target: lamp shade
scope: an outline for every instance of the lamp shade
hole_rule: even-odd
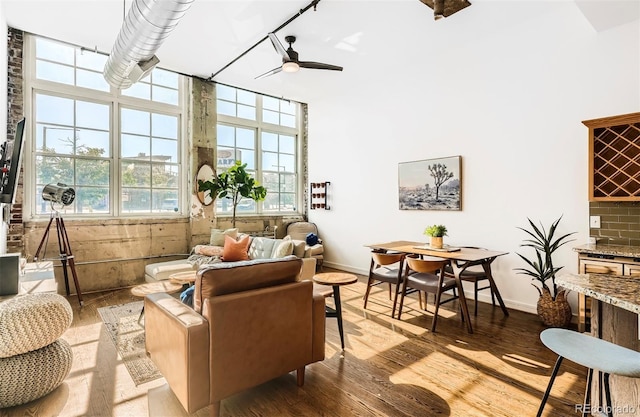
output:
[[[284,63],[283,62],[282,69],[284,72],[288,72],[290,73],[297,72],[300,68],[299,64],[297,62],[289,61]]]

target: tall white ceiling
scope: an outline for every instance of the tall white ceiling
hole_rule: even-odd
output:
[[[306,102],[348,90],[351,83],[362,82],[376,83],[391,77],[402,76],[402,70],[422,66],[435,56],[455,52],[457,46],[472,38],[476,40],[531,20],[542,14],[551,13],[553,1],[473,0],[471,6],[446,19],[434,21],[432,11],[418,0],[363,1],[355,0],[322,0],[315,11],[309,10],[277,34],[283,43],[286,35],[296,35],[298,39],[294,46],[302,60],[318,61],[344,66],[344,72],[304,70],[294,74],[279,74],[259,80],[253,78],[279,65],[280,59],[268,40],[217,76],[216,81]],[[195,0],[191,8],[157,53],[161,67],[205,78],[210,76],[307,5],[311,0],[239,0],[235,1]],[[129,8],[131,1],[107,0],[1,0],[2,7],[8,26],[104,52],[109,52],[121,26],[125,9]],[[579,8],[597,31],[640,18],[640,4],[637,0],[603,1],[578,0],[579,4],[566,0]]]

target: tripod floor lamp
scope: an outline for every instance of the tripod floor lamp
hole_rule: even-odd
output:
[[[54,184],[52,183],[47,185],[43,188],[42,195],[43,200],[50,202],[52,211],[50,219],[43,236],[34,256],[36,262],[39,258],[41,250],[44,250],[42,260],[61,260],[64,275],[66,295],[70,296],[69,280],[67,266],[71,271],[78,299],[81,306],[83,306],[82,295],[77,276],[74,259],[64,221],[59,211],[56,209],[55,204],[59,204],[63,207],[72,204],[75,198],[75,190],[65,184],[60,183]],[[59,258],[45,258],[46,254],[46,248],[48,241],[51,227],[55,219],[59,251]]]

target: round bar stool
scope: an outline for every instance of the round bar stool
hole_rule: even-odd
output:
[[[563,358],[567,358],[573,362],[588,368],[588,372],[584,403],[582,408],[583,416],[587,416],[590,403],[591,385],[594,369],[603,373],[603,386],[605,394],[607,416],[613,417],[613,409],[609,384],[609,375],[616,375],[633,378],[640,378],[640,352],[635,351],[589,335],[565,329],[555,328],[550,328],[541,332],[540,338],[544,345],[559,355],[552,372],[548,386],[537,414],[540,417],[549,395]]]

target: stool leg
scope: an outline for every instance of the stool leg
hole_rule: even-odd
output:
[[[609,380],[609,376],[611,376],[607,373],[603,373],[604,388],[606,400],[606,404],[607,416],[609,417],[613,417],[613,405],[611,399],[610,387]]]
[[[558,358],[553,369],[547,389],[543,397],[540,407],[536,416],[539,417],[541,416],[545,405],[548,398],[556,376],[559,370],[561,364],[563,360],[563,356],[558,356]]]
[[[342,312],[340,294],[340,289],[338,285],[333,286],[334,296],[334,300],[336,309],[337,317],[338,324],[342,350],[344,351],[344,338],[343,329]]]
[[[591,386],[593,378],[593,372],[594,372],[592,368],[589,368],[588,371],[585,393],[582,411],[582,416],[584,417],[588,417],[590,413],[589,412],[587,407],[591,404],[590,400],[591,396]]]

